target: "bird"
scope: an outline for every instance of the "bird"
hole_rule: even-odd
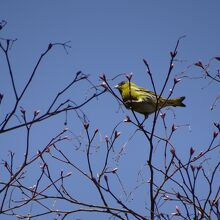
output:
[[[185,107],[186,105],[182,102],[185,98],[185,96],[183,96],[178,98],[174,98],[168,99],[155,94],[155,93],[137,85],[134,83],[130,81],[123,81],[114,87],[119,90],[121,96],[123,101],[123,103],[127,109],[131,109],[133,111],[143,114],[146,118],[151,114],[162,108],[170,106],[177,107],[177,106],[181,107]]]

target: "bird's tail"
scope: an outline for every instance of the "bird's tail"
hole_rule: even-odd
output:
[[[183,96],[181,97],[167,100],[166,106],[171,106],[175,107],[179,106],[182,107],[186,107],[186,106],[183,102],[183,101],[185,98],[185,96]]]

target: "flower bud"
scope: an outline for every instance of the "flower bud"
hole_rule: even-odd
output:
[[[218,132],[214,131],[213,133],[213,137],[214,139],[218,136]]]
[[[105,139],[107,143],[109,140],[108,136],[106,134]]]
[[[71,173],[73,172],[68,172],[66,175],[67,177],[73,174]]]
[[[176,84],[182,80],[175,77],[174,78],[174,84]]]
[[[35,110],[34,113],[34,117],[36,117],[40,112],[40,110]]]
[[[197,166],[197,170],[199,171],[202,167],[201,165],[199,166]]]
[[[25,115],[26,111],[26,110],[21,107],[21,109],[20,110],[23,115]]]
[[[32,191],[34,191],[36,187],[36,185],[32,185],[34,186],[31,186],[28,188]]]
[[[129,116],[126,116],[124,120],[124,122],[131,122],[131,120]]]
[[[82,74],[82,71],[78,71],[76,74],[76,78],[77,77],[81,74]]]
[[[112,173],[116,173],[118,169],[117,167],[113,169],[112,172]]]
[[[171,153],[174,157],[175,155],[175,149],[172,147],[170,150]]]
[[[148,62],[144,59],[143,60],[144,64],[147,66],[148,66]]]
[[[126,77],[130,82],[133,75],[132,73],[128,73],[130,74],[126,74]]]
[[[178,192],[177,191],[176,196],[179,200],[181,197],[180,193]]]
[[[54,45],[51,43],[49,43],[48,48],[49,51],[52,47]]]
[[[174,216],[179,216],[180,214],[180,210],[178,206],[176,206],[176,212],[170,214]]]
[[[180,209],[177,205],[176,207],[176,211],[178,214],[179,216],[180,212]]]
[[[4,166],[7,167],[8,167],[8,165],[7,161],[4,161]]]
[[[108,183],[108,176],[106,175],[104,175],[104,180],[105,178],[106,183]]]
[[[203,68],[203,65],[201,61],[199,61],[193,65]]]
[[[85,122],[84,124],[84,128],[87,130],[89,127],[89,123]]]
[[[165,195],[163,198],[163,200],[170,200],[169,196]]]
[[[171,50],[170,54],[173,59],[177,54],[177,51],[172,52]]]
[[[122,132],[115,131],[115,139],[119,137],[121,133]]]
[[[100,74],[99,78],[104,81],[106,81],[106,77],[105,74]]]
[[[103,81],[101,84],[102,87],[106,89],[108,89],[108,88],[107,84]]]
[[[213,205],[217,207],[218,206],[218,202],[219,198],[215,198],[214,200],[213,198],[212,205]]]
[[[220,124],[218,123],[214,123],[214,125],[217,129],[218,127],[219,132],[220,130]]]
[[[45,152],[48,152],[46,153],[50,152],[50,147],[48,145],[45,149]]]
[[[190,156],[192,156],[194,154],[195,150],[195,148],[191,147],[190,150]]]
[[[193,166],[192,163],[190,166],[193,173],[195,170],[195,166]]]
[[[39,149],[37,152],[37,156],[38,156],[42,153],[41,152]]]
[[[198,156],[199,157],[203,156],[204,152],[205,151],[201,151]]]
[[[1,92],[0,95],[0,104],[4,96]]]
[[[173,123],[172,128],[172,132],[173,132],[177,129]]]
[[[166,115],[166,113],[160,113],[161,118],[164,119]]]
[[[170,68],[171,69],[175,68],[174,67],[174,63],[171,63]]]

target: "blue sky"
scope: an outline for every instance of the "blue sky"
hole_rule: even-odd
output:
[[[67,55],[62,48],[58,47],[50,53],[42,63],[28,93],[21,105],[29,111],[30,116],[34,110],[39,109],[43,112],[56,93],[70,81],[76,72],[80,70],[89,75],[91,80],[95,85],[99,85],[99,75],[104,72],[109,80],[120,73],[133,73],[133,80],[139,85],[152,89],[146,70],[142,61],[143,57],[149,62],[158,90],[162,87],[169,65],[169,52],[174,49],[177,39],[185,34],[187,36],[181,40],[178,52],[179,62],[176,62],[172,77],[187,69],[187,76],[201,76],[201,72],[195,68],[186,68],[199,60],[206,62],[211,58],[220,55],[219,38],[220,40],[219,15],[220,2],[216,0],[210,1],[176,1],[172,0],[166,1],[129,1],[121,0],[103,1],[99,0],[89,1],[82,0],[66,1],[1,1],[0,18],[7,21],[7,25],[0,33],[0,37],[17,39],[10,53],[15,77],[18,88],[22,88],[27,80],[39,56],[47,47],[48,43],[66,42],[70,41],[71,48]],[[192,145],[200,151],[208,144],[214,130],[213,122],[219,120],[219,103],[213,111],[209,109],[219,92],[219,84],[215,83],[208,85],[209,80],[195,80],[184,77],[176,89],[173,96],[180,96],[185,95],[187,108],[175,109],[176,118],[173,119],[171,111],[167,111],[168,117],[168,124],[186,125],[190,126],[182,126],[174,138],[179,153],[184,155]],[[88,116],[92,128],[100,128],[100,140],[107,134],[109,135],[115,124],[124,119],[125,115],[133,115],[129,112],[118,110],[118,103],[111,95],[105,94],[104,96],[93,102],[83,109]],[[126,145],[126,152],[118,164],[121,176],[127,183],[126,187],[128,191],[135,187],[137,172],[145,165],[147,150],[139,134]],[[54,135],[63,128],[64,114],[53,120],[35,126],[32,137],[32,153],[36,152],[42,146]],[[2,82],[0,88],[5,100],[0,109],[1,114],[7,111],[14,104],[4,59],[0,59],[0,64],[3,68]],[[22,159],[22,151],[18,150],[18,139],[21,146],[26,142],[21,138],[23,130],[13,133],[15,138],[11,139],[12,132],[2,137],[1,144],[6,145],[1,154],[5,158],[9,149],[15,151]],[[80,86],[68,92],[62,99],[83,100],[91,91],[87,83],[82,83]],[[119,147],[128,140],[134,131],[133,127],[124,125],[120,127],[122,135]],[[75,124],[73,114],[69,114],[69,129],[75,134],[80,131],[80,123]],[[143,205],[144,198],[140,199],[136,196],[137,205],[131,204],[136,208]],[[125,79],[121,77],[109,82],[112,86]],[[133,176],[129,176],[126,170],[128,166]],[[172,79],[165,93],[169,94],[169,89],[172,84]],[[150,127],[152,118],[150,118],[146,126]],[[160,157],[155,163],[159,163]]]

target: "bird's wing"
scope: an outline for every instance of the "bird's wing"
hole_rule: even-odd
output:
[[[141,100],[139,101],[143,101],[143,100],[151,98],[151,99],[155,99],[156,95],[155,97],[155,93],[145,89],[141,87],[135,87],[131,89],[135,89],[133,90],[140,94],[140,98]]]

